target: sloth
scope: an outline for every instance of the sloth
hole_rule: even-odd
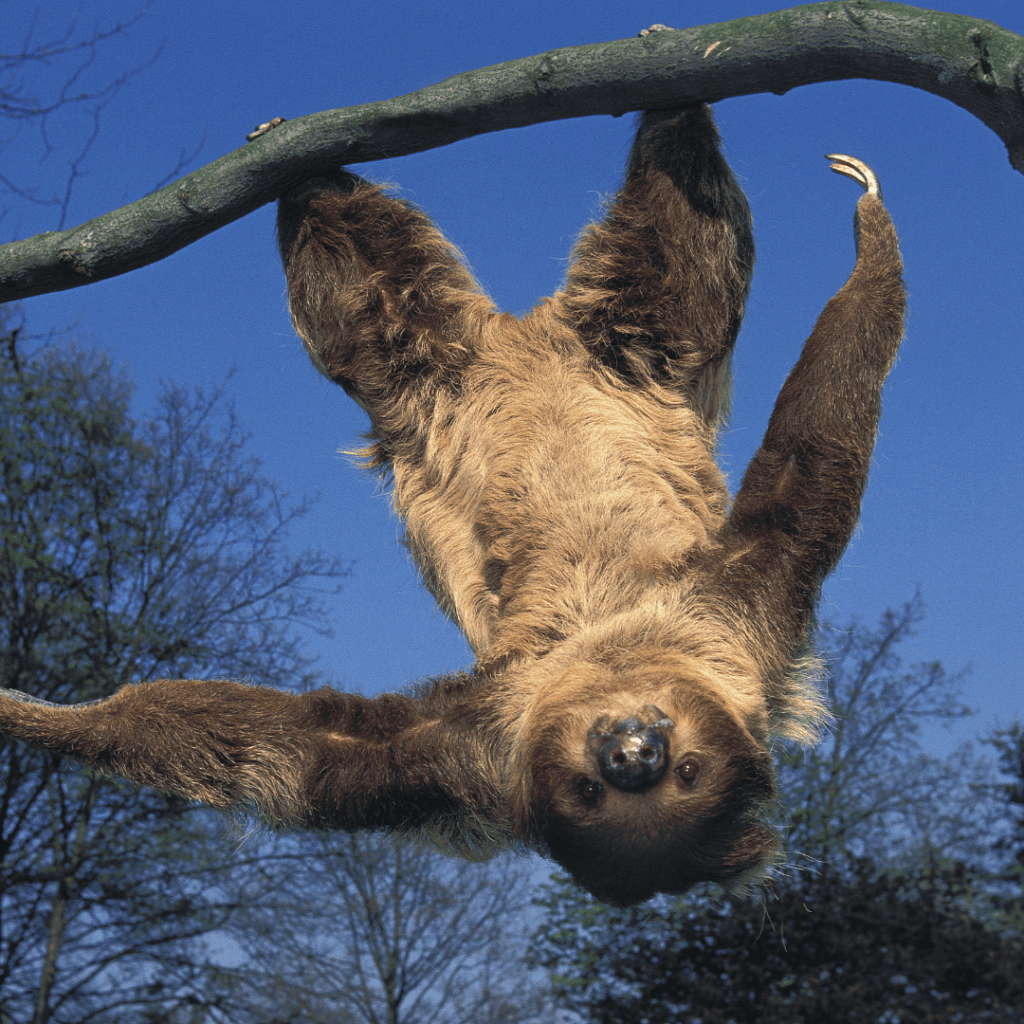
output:
[[[855,527],[878,424],[881,389],[902,338],[904,299],[897,239],[871,169],[847,156],[828,158],[864,188],[855,216],[856,263],[849,280],[825,307],[776,401],[766,433],[732,502],[714,457],[717,432],[727,412],[731,355],[749,289],[754,257],[749,207],[723,157],[710,109],[697,105],[642,114],[621,189],[576,245],[563,289],[520,319],[496,311],[446,239],[419,210],[343,169],[308,182],[280,199],[278,230],[293,322],[316,369],[343,388],[370,416],[368,464],[391,479],[394,502],[427,588],[466,635],[476,659],[473,669],[372,698],[325,689],[299,694],[223,680],[160,680],[131,685],[96,703],[55,707],[6,689],[0,696],[0,730],[75,758],[95,769],[286,828],[371,830],[420,835],[443,851],[477,859],[508,847],[541,851],[599,899],[623,907],[707,881],[734,888],[749,884],[778,856],[771,744],[777,737],[809,742],[826,714],[809,669],[816,600]]]

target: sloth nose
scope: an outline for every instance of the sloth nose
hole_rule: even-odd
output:
[[[629,717],[613,725],[599,747],[597,753],[599,770],[606,781],[617,788],[629,792],[641,792],[654,786],[665,773],[668,759],[668,746],[666,738],[653,724],[643,724],[637,717]]]

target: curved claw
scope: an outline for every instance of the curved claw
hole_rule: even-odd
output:
[[[833,171],[851,178],[859,183],[865,190],[869,194],[881,196],[881,189],[877,178],[871,168],[858,159],[843,154],[827,154],[825,158],[833,162],[829,165]]]

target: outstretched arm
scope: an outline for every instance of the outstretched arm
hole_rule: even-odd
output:
[[[651,380],[688,390],[697,410],[713,425],[727,412],[728,358],[735,341],[751,279],[754,255],[749,205],[719,149],[720,141],[709,107],[697,106],[676,110],[647,112],[640,120],[624,184],[603,221],[588,228],[576,248],[564,291],[556,297],[556,310],[604,363],[640,386]]]
[[[480,819],[497,813],[496,779],[485,777],[479,765],[495,763],[481,747],[489,741],[485,731],[473,731],[473,677],[458,675],[437,680],[413,695],[389,694],[373,699],[323,689],[299,695],[226,681],[164,680],[126,686],[110,698],[81,705],[59,706],[19,699],[0,689],[0,731],[66,755],[103,772],[217,807],[251,813],[275,827],[427,829],[442,841],[473,845],[475,824],[467,818],[476,800]]]
[[[730,554],[723,571],[733,595],[760,605],[761,612],[780,621],[802,616],[803,626],[809,620],[821,584],[845,550],[857,520],[881,411],[881,390],[902,338],[905,300],[896,232],[882,202],[875,175],[861,162],[836,155],[832,168],[857,179],[867,190],[858,202],[855,220],[857,263],[845,286],[828,302],[777,400],[764,440],[749,466],[727,524]]]

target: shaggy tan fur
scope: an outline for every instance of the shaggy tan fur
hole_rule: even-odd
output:
[[[468,637],[478,660],[475,670],[373,700],[326,690],[299,696],[225,682],[163,681],[127,688],[99,704],[61,709],[0,697],[0,725],[13,735],[47,744],[110,772],[219,806],[251,808],[271,822],[319,828],[421,830],[441,847],[471,857],[517,842],[549,853],[599,898],[624,905],[707,880],[733,884],[764,866],[776,847],[765,812],[775,790],[767,745],[773,735],[810,738],[824,712],[805,672],[807,639],[821,582],[843,552],[856,520],[878,420],[881,388],[902,336],[903,289],[896,236],[867,171],[856,175],[869,190],[858,202],[858,260],[850,280],[826,308],[786,384],[732,509],[714,457],[716,431],[727,408],[729,361],[749,286],[754,252],[747,203],[722,157],[709,110],[698,107],[646,114],[641,120],[622,191],[576,247],[565,288],[521,320],[495,312],[448,243],[422,213],[345,171],[312,182],[280,201],[279,234],[295,326],[316,366],[366,408],[372,423],[370,462],[393,478],[394,499],[428,588]]]

